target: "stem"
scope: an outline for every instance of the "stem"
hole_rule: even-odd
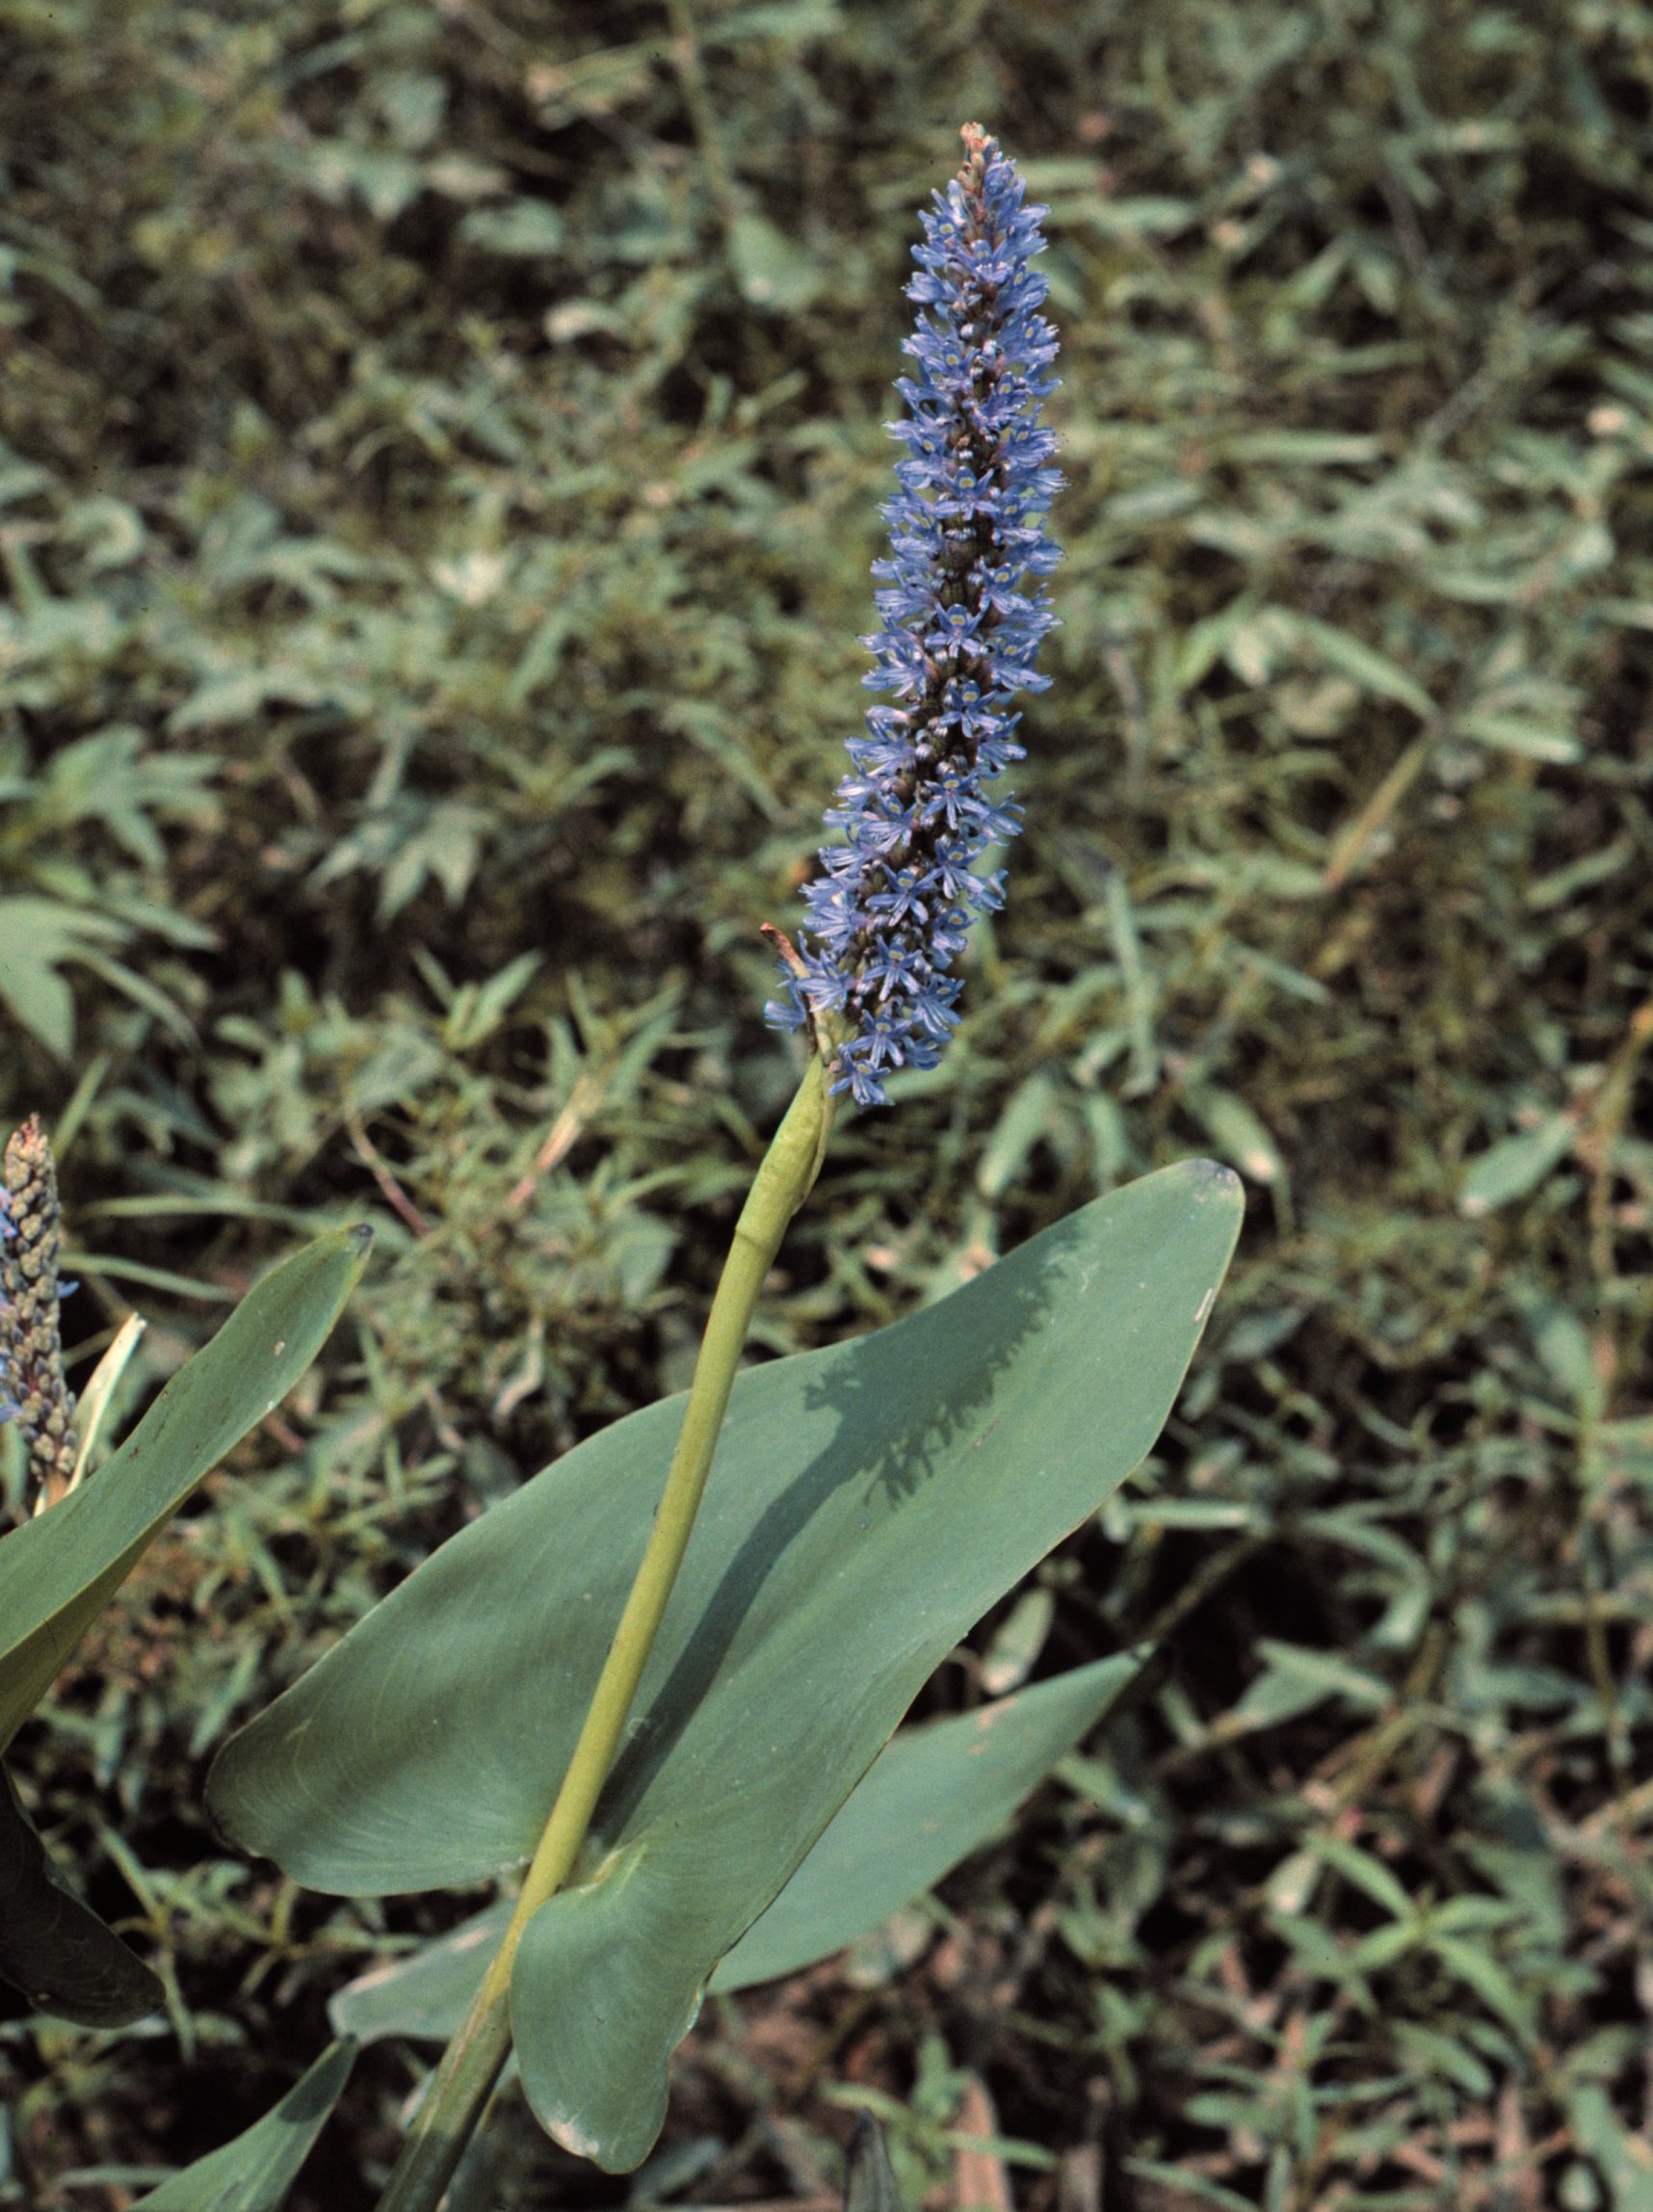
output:
[[[514,1957],[526,1924],[573,1872],[669,1597],[701,1499],[753,1309],[787,1225],[809,1193],[824,1156],[832,1112],[824,1062],[815,1056],[760,1168],[738,1222],[708,1317],[678,1439],[651,1533],[576,1744],[523,1884],[512,1920],[465,2019],[448,2046],[412,2123],[378,2212],[434,2212],[488,2100],[511,2047],[510,1988]]]

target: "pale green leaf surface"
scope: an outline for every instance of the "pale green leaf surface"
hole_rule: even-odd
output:
[[[88,1484],[0,1540],[0,1751],[9,1744],[83,1634],[160,1528],[218,1462],[297,1384],[325,1340],[365,1263],[372,1232],[357,1226],[331,1232],[299,1252],[257,1284],[208,1345],[168,1382],[133,1435]]]
[[[58,1058],[67,1060],[73,1052],[74,1025],[72,994],[60,970],[63,963],[85,954],[91,946],[121,942],[129,934],[119,923],[49,898],[23,896],[0,899],[0,997],[22,1025]]]
[[[392,2037],[445,2043],[458,2029],[512,1917],[512,1900],[506,1898],[485,1909],[443,1936],[387,1962],[377,1965],[339,1990],[329,2002],[328,2017],[335,2032],[367,2042]]]
[[[1231,1720],[1256,1725],[1274,1725],[1336,1696],[1361,1710],[1380,1710],[1388,1694],[1382,1678],[1332,1653],[1295,1646],[1274,1639],[1259,1638],[1255,1648],[1266,1663],[1264,1672],[1253,1680],[1232,1709]]]
[[[1573,2088],[1567,2097],[1567,2116],[1576,2146],[1591,2159],[1608,2184],[1613,2212],[1653,2212],[1653,2148],[1644,2133],[1627,2126],[1614,2109],[1612,2098],[1599,2082],[1586,2081]]]
[[[1334,1832],[1313,1834],[1308,1848],[1367,1895],[1398,1922],[1412,1924],[1418,1909],[1392,1870],[1372,1855]]]
[[[744,298],[753,304],[782,312],[796,312],[812,301],[821,288],[821,274],[794,241],[760,215],[748,210],[736,217],[729,230],[729,252]]]
[[[1294,618],[1294,630],[1300,645],[1308,648],[1323,664],[1340,672],[1368,693],[1402,703],[1426,722],[1434,714],[1434,703],[1427,691],[1404,670],[1357,637],[1325,621],[1300,616]]]
[[[1501,1139],[1468,1164],[1459,1186],[1458,1210],[1474,1219],[1529,1194],[1559,1163],[1574,1146],[1578,1133],[1576,1121],[1566,1114],[1555,1114],[1534,1128]]]
[[[1191,1093],[1188,1103],[1215,1146],[1248,1179],[1268,1186],[1285,1177],[1285,1165],[1275,1141],[1254,1111],[1238,1095],[1221,1088],[1202,1086]]]
[[[1530,1990],[1518,1988],[1504,1965],[1484,1946],[1447,1936],[1436,1936],[1430,1944],[1438,1960],[1475,1991],[1491,2012],[1503,2019],[1525,2044],[1531,2046],[1535,2039],[1535,2004]]]
[[[463,218],[458,232],[462,243],[504,257],[536,258],[557,254],[564,241],[564,225],[556,208],[544,200],[518,198],[498,209],[477,209]]]
[[[1056,1601],[1053,1592],[1041,1583],[1023,1593],[1003,1621],[998,1625],[981,1658],[978,1677],[983,1696],[997,1698],[1022,1686],[1033,1672],[1056,1619]]]
[[[356,2045],[343,2041],[330,2045],[276,2106],[232,2142],[195,2163],[139,2200],[134,2212],[278,2212],[307,2155],[342,2094],[353,2066]]]

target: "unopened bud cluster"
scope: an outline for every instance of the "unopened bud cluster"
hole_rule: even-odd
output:
[[[66,1385],[60,1326],[60,1213],[52,1150],[37,1118],[29,1118],[5,1146],[0,1201],[0,1397],[5,1416],[16,1424],[28,1446],[31,1488],[52,1503],[68,1488],[75,1462],[74,1398]]]

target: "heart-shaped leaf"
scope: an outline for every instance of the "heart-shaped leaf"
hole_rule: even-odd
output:
[[[276,2212],[344,2090],[354,2063],[356,2045],[345,2041],[331,2044],[276,2107],[232,2142],[191,2165],[140,2200],[134,2212]]]
[[[109,2029],[124,2026],[161,2008],[164,1987],[115,1934],[74,1895],[23,1809],[9,1775],[0,1767],[0,1976],[22,1992],[39,2011],[88,2027]]]
[[[891,1740],[767,1910],[720,1964],[710,1987],[728,1992],[796,1970],[845,1946],[928,1889],[1006,1823],[1025,1797],[1115,1700],[1147,1656],[1143,1646],[960,1715],[900,1732]],[[334,2029],[365,2042],[393,2035],[443,2042],[457,2030],[512,1915],[506,1899],[400,1960],[373,1968],[337,1993],[328,2010]]]
[[[372,1231],[359,1226],[329,1232],[283,1263],[256,1285],[208,1345],[169,1381],[130,1438],[83,1488],[0,1540],[0,1751],[10,1743],[85,1631],[162,1526],[220,1460],[295,1386],[320,1349],[365,1263]]]
[[[571,2149],[622,2171],[645,2156],[664,2117],[668,2055],[693,2020],[706,1978],[779,1890],[866,1770],[927,1676],[975,1620],[1113,1491],[1148,1451],[1169,1409],[1231,1253],[1241,1209],[1237,1178],[1199,1161],[1143,1179],[1060,1223],[946,1300],[866,1340],[749,1370],[738,1380],[704,1507],[640,1692],[634,1730],[604,1793],[579,1884],[549,1901],[525,1931],[513,1979],[512,2018],[521,2074],[541,2121]],[[442,1548],[220,1756],[210,1802],[226,1830],[316,1888],[380,1892],[474,1879],[527,1856],[537,1840],[644,1541],[683,1407],[650,1408],[589,1440]]]

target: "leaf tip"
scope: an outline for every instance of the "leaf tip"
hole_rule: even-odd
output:
[[[1244,1208],[1244,1187],[1242,1178],[1234,1169],[1221,1162],[1203,1157],[1189,1161],[1186,1166],[1194,1196],[1201,1202],[1219,1201]]]

